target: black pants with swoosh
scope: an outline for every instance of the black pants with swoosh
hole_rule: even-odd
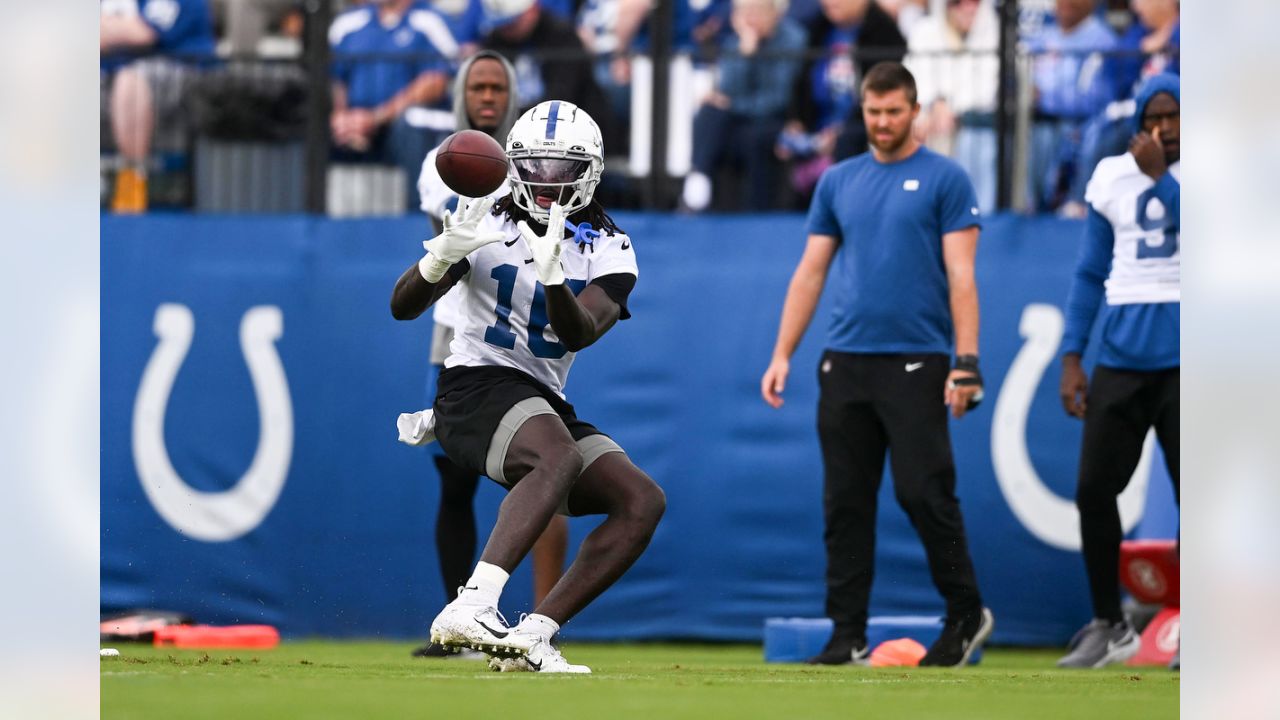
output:
[[[825,542],[827,553],[827,611],[839,632],[865,638],[876,541],[877,498],[888,454],[896,497],[922,541],[933,581],[945,601],[948,618],[961,618],[980,613],[982,605],[959,506],[944,391],[951,358],[942,354],[854,354],[826,351],[819,365],[820,398],[818,412],[818,427],[824,463]]]

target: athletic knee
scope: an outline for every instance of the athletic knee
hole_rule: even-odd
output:
[[[634,488],[627,494],[618,514],[639,533],[647,537],[652,534],[665,512],[666,506],[665,493],[646,476],[645,483]]]
[[[666,499],[664,491],[655,484],[651,483],[634,502],[635,507],[633,513],[644,526],[655,528],[665,513],[666,505]]]

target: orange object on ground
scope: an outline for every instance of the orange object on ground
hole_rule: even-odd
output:
[[[192,648],[199,649],[222,648],[251,649],[270,648],[277,646],[280,639],[278,629],[267,625],[216,626],[200,625],[176,626],[160,628],[155,631],[154,646],[161,647]]]
[[[111,208],[113,212],[121,214],[135,214],[144,213],[147,209],[147,179],[145,173],[132,168],[123,168],[118,173],[115,179],[115,185]]]
[[[921,643],[911,638],[901,638],[882,642],[873,651],[870,657],[870,665],[874,667],[897,667],[906,666],[913,667],[918,666],[927,651]]]

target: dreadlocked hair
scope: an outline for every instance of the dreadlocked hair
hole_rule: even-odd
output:
[[[595,230],[605,234],[614,235],[625,234],[596,199],[592,199],[586,207],[566,219],[576,224],[587,223]],[[540,224],[526,210],[515,203],[513,195],[508,194],[497,200],[494,204],[491,211],[494,216],[505,214],[512,222],[517,223],[521,221]]]

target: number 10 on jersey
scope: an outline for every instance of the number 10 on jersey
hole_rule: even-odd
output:
[[[514,349],[518,337],[511,327],[512,302],[518,274],[521,268],[508,264],[492,268],[491,277],[498,283],[495,313],[496,319],[494,324],[486,328],[484,339],[488,344],[507,349]],[[530,308],[527,332],[529,349],[535,357],[546,359],[559,359],[567,353],[567,348],[557,341],[546,340],[545,334],[549,321],[546,308],[545,287],[540,283],[535,282],[534,294]],[[566,284],[575,296],[588,284],[585,280],[567,279]]]

